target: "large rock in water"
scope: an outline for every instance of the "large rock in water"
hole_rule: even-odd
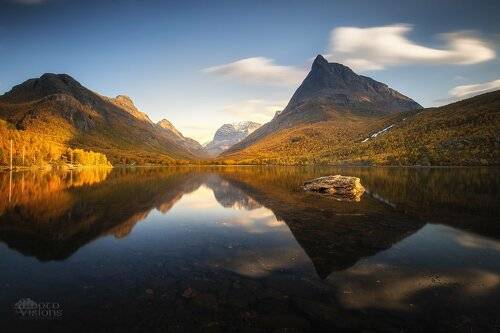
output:
[[[335,199],[341,201],[360,201],[360,199],[365,190],[361,183],[360,178],[340,175],[336,175],[332,176],[327,176],[318,178],[305,182],[303,186],[304,190],[315,192],[331,196]]]

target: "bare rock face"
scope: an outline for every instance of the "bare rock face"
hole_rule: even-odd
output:
[[[322,56],[318,55],[312,65],[311,70],[300,86],[292,97],[283,114],[293,112],[299,105],[312,100],[318,102],[359,111],[359,112],[379,114],[392,114],[404,111],[423,108],[417,102],[382,83],[365,76],[359,75],[354,72],[347,66],[337,63],[330,63]]]
[[[318,178],[305,182],[303,186],[304,190],[318,193],[330,196],[335,199],[341,201],[359,201],[365,190],[361,183],[360,178],[340,175],[335,175],[333,176],[327,176]]]
[[[225,124],[219,128],[216,132],[212,141],[206,144],[205,149],[210,156],[216,156],[232,146],[237,143],[241,141],[262,125],[251,121],[245,121],[239,123]]]

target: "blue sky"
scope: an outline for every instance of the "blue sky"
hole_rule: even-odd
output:
[[[316,54],[324,54],[330,61],[343,62],[364,75],[370,76],[413,98],[424,106],[438,105],[476,93],[500,87],[500,36],[500,1],[197,1],[138,1],[0,0],[0,93],[7,91],[14,85],[47,72],[67,73],[91,89],[107,96],[126,94],[155,121],[166,117],[185,134],[203,142],[209,140],[217,128],[224,123],[246,120],[265,122],[286,103],[306,72]]]

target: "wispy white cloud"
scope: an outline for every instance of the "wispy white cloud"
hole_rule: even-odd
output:
[[[267,122],[271,120],[277,111],[283,110],[287,103],[287,100],[282,100],[274,101],[259,99],[251,99],[249,100],[244,100],[234,104],[228,105],[222,111],[232,116],[241,120],[248,120],[257,122],[262,124]]]
[[[436,106],[450,103],[465,99],[478,95],[489,92],[495,91],[500,89],[500,79],[482,83],[456,86],[449,91],[447,97],[435,100]]]
[[[226,64],[211,67],[201,70],[206,73],[234,79],[246,83],[254,83],[270,85],[285,85],[283,86],[295,85],[301,82],[306,74],[305,69],[301,69],[296,67],[279,65],[275,64],[274,60],[264,57],[250,57]]]
[[[471,31],[456,31],[437,35],[443,42],[440,47],[433,47],[410,40],[408,34],[413,30],[413,26],[408,24],[394,24],[390,25],[364,28],[356,27],[339,27],[331,30],[330,40],[325,57],[330,61],[343,63],[357,71],[376,70],[381,70],[392,66],[424,64],[432,65],[441,64],[470,65],[484,62],[496,58],[495,48],[488,42]],[[251,57],[224,64],[203,69],[202,72],[248,84],[269,85],[280,86],[284,89],[291,89],[299,84],[305,77],[308,69],[299,66],[287,66],[278,64],[272,59],[264,57]],[[275,101],[263,99],[250,99],[226,106],[222,111],[240,120],[250,120],[262,123],[269,121],[274,115],[277,110],[282,110],[286,105],[286,101]],[[450,96],[445,99],[434,101],[438,103],[448,102],[496,89],[497,81],[476,85],[459,86],[450,91]],[[453,80],[459,85],[467,79],[457,75]]]
[[[484,93],[494,91],[500,89],[500,79],[491,81],[477,84],[463,85],[457,86],[449,91],[450,97],[454,99],[462,99],[467,98]]]
[[[341,62],[359,71],[368,70],[379,70],[390,66],[412,64],[450,64],[465,65],[478,63],[493,59],[496,55],[494,49],[485,41],[479,38],[470,32],[455,32],[438,35],[444,40],[443,48],[431,48],[409,40],[406,36],[414,27],[406,24],[395,24],[393,25],[364,28],[354,27],[339,27],[331,31],[328,59],[332,61]]]

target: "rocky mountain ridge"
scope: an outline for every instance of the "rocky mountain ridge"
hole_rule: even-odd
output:
[[[221,153],[235,144],[239,142],[245,138],[252,133],[262,125],[256,122],[248,121],[244,121],[237,123],[230,123],[222,125],[216,132],[212,141],[211,141],[205,145],[205,149],[209,156],[215,156]]]
[[[38,78],[30,79],[16,86],[0,97],[0,119],[5,120],[19,130],[45,136],[59,146],[88,149],[103,153],[114,163],[177,163],[176,161],[191,161],[199,158],[198,151],[203,149],[194,140],[184,137],[177,131],[154,124],[146,114],[140,111],[129,97],[121,95],[114,98],[103,96],[88,89],[67,74],[57,74],[47,73]]]

